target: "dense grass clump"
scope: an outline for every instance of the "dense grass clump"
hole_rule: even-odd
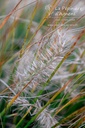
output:
[[[75,0],[62,1],[64,0],[51,0],[53,1],[45,0],[40,1],[38,0],[34,1],[24,0],[16,0],[15,2],[7,1],[4,2],[1,0],[0,5],[0,67],[0,128],[85,128],[85,30],[84,23],[85,19],[84,8],[84,1]]]

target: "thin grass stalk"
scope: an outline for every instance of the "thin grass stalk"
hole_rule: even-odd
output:
[[[25,48],[25,45],[27,37],[31,28],[33,20],[37,11],[38,7],[38,0],[36,4],[36,5],[32,13],[32,14],[29,25],[28,25],[26,33],[24,40],[24,45],[23,43],[22,50],[26,49]],[[22,52],[23,54],[23,51]]]
[[[81,120],[79,120],[74,128],[79,128],[79,126],[81,126],[85,121],[85,116],[84,116],[79,119]]]
[[[0,25],[0,29],[2,29],[10,17],[12,15],[19,5],[23,0],[20,0],[16,6],[14,8],[6,17]]]
[[[16,128],[20,128],[19,127],[23,122],[25,117],[29,114],[32,109],[31,105],[30,107],[27,112],[26,112],[22,118],[18,123],[16,126]]]
[[[54,128],[63,123],[67,121],[68,120],[69,120],[75,116],[79,115],[79,113],[81,113],[85,112],[85,107],[83,107],[79,109],[74,112],[65,118],[59,121],[60,122],[56,124],[51,128]]]
[[[63,106],[59,109],[56,111],[55,115],[56,115],[66,107],[71,104],[73,103],[82,97],[85,96],[85,94],[79,94],[79,95],[70,100],[70,101]]]
[[[31,38],[28,43],[27,48],[27,50],[31,42],[37,33],[45,22],[51,14],[55,8],[58,4],[57,1],[59,0],[54,0],[52,3],[52,8],[48,11],[47,11],[45,15],[41,21],[38,27],[37,28],[37,29]]]
[[[80,38],[81,38],[85,31],[84,29],[79,35],[76,41],[76,43],[75,41],[71,47],[71,49],[64,57],[56,68],[51,75],[44,85],[44,87],[47,86],[50,81],[55,74],[56,72],[65,60],[66,60],[73,50],[73,49],[77,43]],[[46,107],[51,103],[62,90],[66,88],[67,84],[65,85],[64,86],[64,87],[59,90],[61,91],[56,92],[58,93],[54,95],[47,103],[34,117],[29,121],[25,127],[26,128],[35,120]],[[43,91],[44,90],[41,90],[38,95],[41,95]],[[74,101],[80,98],[80,95],[78,98],[72,100]],[[36,98],[36,100],[37,100],[37,99]],[[67,105],[68,105],[68,104],[67,103]]]
[[[67,53],[66,54],[59,64],[57,66],[48,79],[44,85],[42,90],[39,90],[41,91],[37,94],[40,95],[42,94],[44,89],[48,84],[51,80],[57,71],[61,66],[65,60],[69,57],[69,55],[73,52],[74,48],[76,45],[78,41],[82,36],[83,33],[84,35],[85,31],[84,29],[80,34],[77,39],[73,44],[71,47],[69,52]]]
[[[54,94],[54,95],[45,105],[33,118],[29,121],[25,127],[25,128],[29,128],[27,127],[37,118],[46,107],[50,104],[51,104],[51,101],[52,103],[54,99],[67,87],[73,79],[75,77],[72,77],[60,90]]]
[[[31,81],[27,83],[22,89],[19,93],[17,93],[7,105],[5,109],[0,113],[0,117],[3,117],[5,113],[11,106],[14,102],[20,95],[23,91],[30,83]]]
[[[61,101],[58,106],[58,109],[60,105],[66,100],[71,93],[71,92],[75,91],[74,90],[77,86],[80,86],[78,85],[76,86],[75,87],[75,88],[73,88],[72,89],[70,93],[69,91],[70,94],[67,94],[67,95],[62,98],[64,99],[61,99]],[[76,80],[75,79],[74,83],[78,81],[77,80],[83,76],[85,74],[80,74],[75,78]],[[83,78],[82,82],[80,80],[79,84],[81,83],[85,80]],[[57,115],[55,114],[52,116],[55,117]],[[73,83],[72,82],[72,84],[73,84]],[[55,113],[55,112],[54,111],[54,113]]]

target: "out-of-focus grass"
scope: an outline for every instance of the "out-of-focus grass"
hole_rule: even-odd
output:
[[[84,46],[85,41],[84,14],[80,16],[75,20],[71,21],[73,17],[69,17],[70,22],[65,18],[67,17],[63,15],[58,17],[52,18],[51,15],[55,10],[55,8],[63,6],[67,7],[71,7],[73,0],[69,0],[69,1],[65,3],[60,0],[54,0],[48,4],[41,1],[25,1],[21,0],[16,3],[14,8],[11,8],[11,1],[8,7],[8,1],[3,1],[1,0],[0,5],[0,91],[1,89],[0,96],[0,127],[4,128],[8,128],[13,127],[20,128],[24,127],[25,128],[43,128],[41,127],[48,128],[53,128],[57,127],[62,128],[76,128],[84,126],[85,127],[85,86],[84,88],[85,80],[85,64],[84,66],[85,54]],[[52,45],[54,48],[57,39],[58,49],[55,50],[57,54],[53,54],[54,57],[60,56],[60,60],[58,61],[58,57],[56,63],[56,66],[50,68],[49,69],[49,65],[54,61],[55,63],[55,58],[52,60],[52,56],[50,57],[50,61],[48,64],[50,54],[55,52],[53,48],[49,43],[51,39],[52,34],[54,31],[61,32],[57,29],[64,30],[68,33],[65,38],[69,37],[68,30],[74,30],[70,33],[73,34],[76,30],[76,34],[69,41],[65,40],[67,44],[65,48],[66,50],[62,55],[62,51],[59,52],[59,50],[63,49],[61,40],[59,40],[63,35],[56,36],[55,40]],[[19,82],[19,78],[16,79],[17,70],[27,50],[29,54],[27,54],[26,59],[30,68],[30,77],[26,72],[24,68],[22,71],[24,71],[21,75],[22,83]],[[32,64],[37,61],[37,64],[40,65],[40,62],[38,56],[42,54],[45,58],[42,62],[45,66],[37,71],[36,72],[36,67],[32,69]],[[35,86],[28,90],[30,84],[32,83],[34,78],[36,78]],[[46,67],[48,67],[47,74],[49,70],[50,72],[45,77],[43,73]],[[64,68],[69,73],[64,76],[62,69]],[[34,57],[30,66],[30,64],[32,57],[30,54],[30,48]],[[27,79],[26,81],[22,81],[25,73]],[[42,77],[41,81],[38,80],[36,73],[38,72],[38,77]],[[46,10],[46,6],[51,5],[51,8]],[[49,127],[49,122],[53,123],[53,125]],[[46,81],[42,82],[42,81],[46,77]],[[45,43],[44,43],[47,38],[49,40]],[[67,10],[62,10],[66,13],[67,13]],[[49,23],[52,23],[52,26],[49,26]],[[77,23],[77,27],[73,26]],[[60,78],[57,77],[60,73]],[[72,44],[69,43],[73,40]],[[53,81],[54,76],[56,79]],[[23,62],[21,68],[23,68]],[[31,73],[32,70],[35,72]],[[6,13],[9,11],[9,14]],[[51,51],[49,52],[45,50]],[[50,70],[52,68],[52,72]],[[52,119],[50,122],[50,118]],[[72,24],[72,26],[69,25]],[[82,27],[82,29],[79,28]]]

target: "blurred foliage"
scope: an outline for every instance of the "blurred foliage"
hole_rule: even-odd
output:
[[[73,61],[77,62],[75,54],[76,54],[80,55],[78,56],[80,60],[78,62],[82,62],[82,58],[84,59],[85,52],[83,52],[81,56],[81,54],[79,54],[79,48],[81,48],[85,46],[80,47],[81,43],[85,41],[85,33],[81,34],[81,38],[78,40],[77,47],[74,52],[71,48],[68,52],[69,54],[67,54],[63,55],[64,59],[60,61],[60,62],[57,67],[52,73],[45,83],[42,84],[39,89],[42,88],[42,90],[37,91],[37,88],[35,92],[38,92],[35,97],[37,98],[33,98],[28,99],[27,97],[35,96],[33,92],[35,89],[29,91],[29,94],[23,92],[23,87],[19,87],[21,91],[22,92],[15,93],[15,97],[12,93],[10,89],[10,88],[14,91],[17,87],[17,81],[15,81],[15,78],[18,66],[22,56],[29,48],[34,43],[41,41],[41,37],[43,37],[47,34],[47,39],[50,32],[54,31],[55,26],[49,27],[48,24],[51,23],[57,23],[57,18],[55,19],[50,19],[48,13],[46,13],[45,6],[48,4],[41,1],[38,5],[36,4],[37,9],[36,7],[35,9],[35,4],[33,5],[28,4],[27,6],[26,6],[22,4],[21,5],[9,18],[5,24],[0,30],[0,84],[0,128],[34,128],[47,128],[40,124],[39,120],[37,120],[38,116],[42,113],[43,113],[46,108],[50,108],[48,109],[53,112],[52,115],[58,122],[52,127],[55,128],[76,128],[85,127],[85,125],[82,127],[83,124],[85,124],[85,109],[80,111],[75,114],[74,113],[79,110],[85,106],[85,73],[82,73],[78,74],[79,71],[83,71],[85,70],[84,65],[81,67],[76,63],[67,64],[67,72],[69,72],[69,74],[74,73],[74,77],[73,80],[71,76],[67,78],[69,79],[63,78],[63,80],[59,79],[56,85],[56,81],[58,80],[53,81],[52,80],[53,76],[55,75],[59,68],[61,68],[62,64],[65,60],[68,60],[69,62]],[[3,22],[7,14],[8,10],[12,9],[10,4],[7,4],[7,2],[2,0],[0,0],[0,24]],[[20,104],[24,106],[19,106],[15,104],[12,104],[20,97],[18,96],[26,97],[26,99],[34,108],[27,113],[28,107],[24,109],[22,109],[26,106],[22,104]],[[38,110],[37,114],[32,115],[31,113],[33,113],[35,109],[35,104],[38,99],[41,102],[41,108],[38,107],[39,110]],[[84,25],[85,18],[81,18],[83,19],[77,23],[78,27],[83,27]],[[70,78],[72,81],[70,82],[70,86],[69,90],[66,90],[65,84],[69,85]],[[35,15],[33,17],[33,9],[37,10],[36,11]],[[39,40],[36,40],[36,36],[40,34],[37,38]],[[62,20],[57,24],[63,23]],[[48,84],[48,82],[50,87],[46,88]],[[56,4],[52,5],[53,9]],[[42,98],[41,96],[43,95],[47,95],[43,97]],[[39,52],[39,49],[37,49],[37,52]],[[68,27],[69,25],[71,23],[68,23]],[[48,42],[50,40],[50,36],[49,38]],[[24,71],[23,73],[22,77],[24,75]],[[67,118],[65,121],[63,119]],[[30,58],[29,62],[32,59]],[[71,51],[71,53],[69,53],[69,51]],[[27,59],[29,55],[28,55],[26,59]],[[63,86],[62,88],[62,84],[63,82]],[[77,96],[75,95],[77,92]],[[41,97],[38,98],[37,97],[39,96]],[[72,17],[68,18],[71,19]],[[52,51],[51,47],[50,50]],[[46,63],[45,60],[44,63]],[[51,13],[52,9],[50,12]],[[32,24],[31,22],[32,19]],[[68,37],[68,32],[67,35]],[[43,47],[41,50],[42,51]],[[43,78],[44,80],[44,75]]]

